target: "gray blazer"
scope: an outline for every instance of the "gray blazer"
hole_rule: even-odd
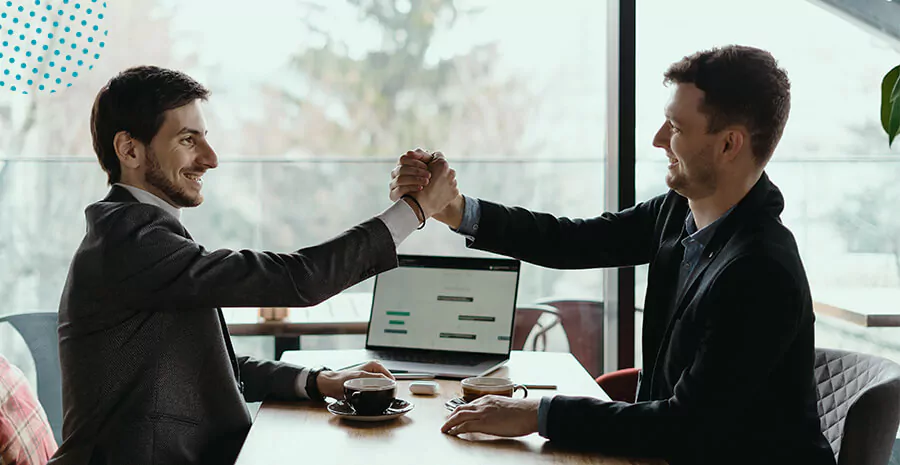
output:
[[[388,228],[378,219],[370,220],[323,244],[287,254],[268,252],[218,250],[210,252],[194,242],[179,220],[156,206],[139,203],[125,188],[113,187],[107,198],[86,208],[87,232],[72,261],[59,309],[59,337],[64,409],[63,442],[50,464],[233,463],[252,423],[245,403],[267,399],[296,400],[295,380],[301,368],[287,364],[235,356],[220,307],[312,306],[367,278],[397,266],[395,246]]]

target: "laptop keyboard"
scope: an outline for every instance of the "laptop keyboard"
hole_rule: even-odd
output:
[[[376,352],[378,359],[402,362],[410,362],[434,364],[442,364],[468,366],[474,366],[481,363],[486,359],[482,356],[461,354],[457,353],[429,353],[407,352]]]

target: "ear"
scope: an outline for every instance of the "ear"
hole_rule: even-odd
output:
[[[113,142],[115,151],[120,163],[123,167],[127,167],[131,169],[137,169],[143,163],[143,144],[133,138],[125,131],[120,131],[115,134]]]
[[[748,135],[743,131],[737,128],[733,128],[725,131],[724,136],[722,151],[721,153],[727,161],[733,160],[744,148],[745,142],[749,140]]]

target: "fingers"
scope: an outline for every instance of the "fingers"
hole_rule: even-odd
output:
[[[390,379],[394,379],[394,377],[390,371],[385,368],[382,364],[377,361],[370,361],[361,367],[360,370],[367,372],[371,374],[380,374]]]
[[[399,176],[391,180],[391,188],[406,186],[423,186],[423,187],[429,183],[429,179],[424,177],[418,176]]]
[[[393,379],[392,377],[390,378],[386,375],[381,373],[377,373],[365,371],[358,371],[353,373],[353,378],[374,378]]]
[[[399,164],[409,164],[418,166],[413,162],[417,162],[426,165],[434,158],[433,155],[427,152],[420,148],[409,151],[402,155],[400,159],[401,161],[406,160],[410,163],[403,162]]]
[[[473,410],[461,410],[458,408],[447,420],[440,430],[446,434],[463,423],[479,419],[481,415],[480,412]]]
[[[427,179],[431,177],[431,172],[426,169],[417,166],[405,165],[398,165],[392,170],[391,175],[392,178],[396,178],[399,176],[404,176],[421,177]]]
[[[446,160],[442,158],[438,158],[429,164],[429,170],[434,178],[445,174],[450,170],[449,165]]]
[[[485,432],[484,430],[483,423],[479,420],[475,420],[471,421],[467,421],[445,432],[448,434],[454,435],[454,436],[465,433],[481,432]]]
[[[408,152],[401,156],[398,161],[398,165],[403,166],[407,166],[419,169],[427,170],[427,163],[431,161],[432,157],[427,154],[423,158],[423,156],[415,152]]]

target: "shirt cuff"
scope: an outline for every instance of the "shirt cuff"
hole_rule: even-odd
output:
[[[306,390],[306,386],[310,370],[309,368],[303,368],[296,378],[295,384],[295,388],[297,395],[300,399],[309,399],[309,397]]]
[[[390,232],[396,248],[413,232],[418,228],[420,224],[419,220],[411,206],[407,204],[405,200],[399,200],[381,214],[377,216],[386,226]]]
[[[548,434],[548,426],[549,410],[551,405],[552,397],[543,397],[541,400],[538,411],[538,431],[539,435],[545,438],[549,439]]]
[[[468,239],[473,240],[478,231],[481,213],[480,201],[476,198],[471,198],[464,195],[463,194],[464,204],[463,216],[459,228],[451,230],[465,236]]]

